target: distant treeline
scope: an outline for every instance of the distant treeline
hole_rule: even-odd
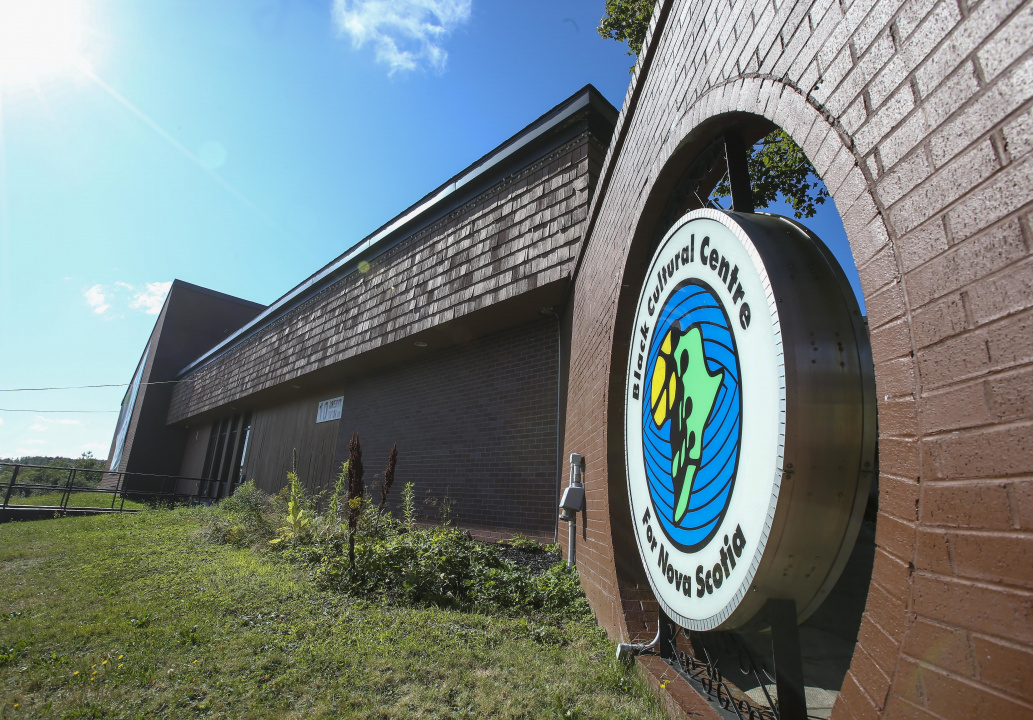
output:
[[[43,456],[26,456],[15,458],[0,458],[0,463],[9,463],[21,465],[17,479],[18,484],[34,484],[56,486],[66,484],[70,473],[66,470],[50,470],[44,468],[76,468],[75,486],[96,486],[102,480],[102,471],[106,470],[106,460],[93,457],[92,452],[85,452],[78,458]],[[10,481],[13,470],[11,466],[1,466],[0,471],[0,488]],[[45,466],[36,468],[26,467],[30,465]]]

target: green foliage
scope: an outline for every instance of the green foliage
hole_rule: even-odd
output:
[[[17,464],[21,465],[12,494],[12,498],[25,497],[34,497],[32,504],[46,504],[46,501],[36,496],[47,495],[53,491],[42,489],[38,490],[18,489],[22,485],[42,485],[51,488],[64,488],[69,480],[69,468],[76,469],[72,486],[79,488],[93,488],[100,484],[106,465],[106,460],[94,458],[91,452],[87,451],[78,458],[73,458],[54,456],[26,456],[15,458],[0,458],[0,462]],[[13,467],[0,467],[0,484],[5,490],[12,477]],[[110,505],[111,496],[102,496],[104,501],[98,500],[86,504],[92,506],[98,503]],[[23,467],[27,465],[44,466],[42,467]]]
[[[427,606],[492,613],[520,611],[582,621],[592,618],[581,590],[576,571],[559,562],[540,575],[503,557],[502,546],[475,541],[468,533],[447,525],[425,528],[415,526],[414,485],[408,482],[403,491],[403,521],[399,522],[373,504],[369,495],[348,499],[348,515],[355,518],[354,528],[349,528],[347,547],[341,528],[339,497],[349,474],[343,469],[325,515],[316,514],[306,500],[296,473],[289,473],[289,492],[277,535],[269,544],[284,549],[288,559],[312,565],[320,586],[360,597],[408,605]],[[244,498],[230,504],[254,508],[253,517],[263,517],[269,504],[250,498],[255,491],[252,483],[244,492]],[[506,546],[533,553],[547,552],[538,543],[517,534]],[[355,490],[354,482],[349,484],[349,494]]]
[[[347,486],[348,472],[349,463],[346,461],[342,463],[340,472],[338,474],[329,504],[327,515],[333,520],[340,521],[340,502]]]
[[[378,539],[369,539],[363,534],[357,544],[355,563],[345,562],[339,553],[318,549],[305,557],[318,565],[316,576],[323,586],[361,597],[381,599],[400,604],[470,610],[487,613],[524,611],[582,621],[591,618],[591,612],[582,592],[576,571],[560,561],[538,576],[504,559],[496,546],[476,541],[463,531],[453,527],[415,528],[381,521],[381,528],[393,527]]]
[[[311,539],[311,518],[306,515],[304,490],[296,472],[292,471],[288,473],[290,493],[287,505],[287,511],[284,524],[277,531],[277,537],[269,541],[271,545],[283,544],[288,545],[307,542]]]
[[[263,520],[270,507],[269,496],[255,486],[254,480],[248,480],[237,488],[231,496],[221,501],[219,507],[222,512],[229,515],[235,516],[252,523],[256,523]]]
[[[403,505],[402,508],[404,523],[409,527],[413,526],[415,518],[414,493],[414,484],[411,481],[404,486],[402,494]]]
[[[222,500],[215,506],[214,511],[202,516],[202,535],[211,542],[225,543],[239,547],[248,547],[267,544],[274,533],[276,517],[276,511],[269,495],[257,488],[252,479],[239,486],[231,496]]]
[[[597,30],[602,37],[620,42],[626,42],[629,48],[628,55],[638,55],[641,51],[653,11],[655,0],[606,0],[606,14],[601,20]]]
[[[542,550],[544,547],[534,540],[527,537],[519,533],[517,533],[507,540],[499,542],[520,550],[537,551]]]
[[[824,184],[816,175],[813,167],[802,150],[787,133],[779,128],[765,137],[751,151],[748,164],[754,203],[758,209],[768,206],[781,194],[793,209],[796,218],[813,217],[816,212],[816,206],[824,203],[829,194]],[[714,190],[714,195],[727,198],[731,193],[727,174]]]

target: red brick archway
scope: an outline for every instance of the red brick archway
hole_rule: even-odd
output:
[[[1031,6],[1002,2],[878,3],[705,3],[670,0],[659,3],[591,210],[588,235],[576,272],[565,450],[585,455],[588,505],[578,553],[583,583],[600,620],[615,636],[641,638],[656,609],[630,537],[617,402],[623,383],[622,322],[637,290],[637,274],[678,176],[729,122],[757,135],[773,123],[783,128],[802,146],[833,195],[853,250],[868,307],[879,402],[880,491],[875,568],[859,639],[834,717],[1023,715],[1032,712],[1033,538],[1033,443],[1029,442],[1033,409],[1033,303],[1030,222],[1033,196],[1031,36],[1019,29]]]

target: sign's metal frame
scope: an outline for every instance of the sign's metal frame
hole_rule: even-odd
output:
[[[754,537],[766,535],[759,561],[751,569],[748,586],[718,614],[708,618],[687,618],[665,599],[666,590],[646,571],[663,611],[682,626],[697,630],[732,629],[762,622],[762,610],[769,599],[795,600],[800,623],[816,610],[832,588],[846,564],[862,521],[875,468],[875,386],[869,339],[860,309],[843,271],[825,245],[805,227],[786,218],[765,214],[724,212],[706,209],[690,212],[671,228],[660,247],[684,225],[698,219],[716,220],[731,231],[752,256],[766,289],[767,314],[760,297],[753,299],[753,323],[772,322],[780,342],[784,442],[780,442],[770,509],[764,528],[751,528]],[[635,346],[633,342],[625,397],[629,397]],[[655,558],[647,556],[636,533],[644,564]]]

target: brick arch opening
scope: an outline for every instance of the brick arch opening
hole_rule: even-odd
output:
[[[672,151],[660,168],[638,216],[627,251],[617,298],[611,349],[606,431],[609,443],[610,519],[616,579],[627,636],[640,640],[654,632],[658,608],[641,567],[631,528],[631,520],[624,483],[625,472],[622,447],[623,389],[626,378],[624,359],[628,352],[626,332],[650,258],[668,229],[686,212],[702,207],[725,170],[723,136],[729,132],[738,133],[748,147],[780,125],[776,121],[731,105],[725,112],[718,112],[690,127],[690,119],[677,124],[684,136],[668,144]],[[816,652],[832,652],[825,672],[810,673],[805,652],[805,680],[837,693],[844,687],[851,688],[857,681],[846,673],[858,639],[864,605],[873,576],[875,522],[863,528],[856,552],[836,589],[811,621],[802,628],[802,643],[814,642],[822,633],[818,626],[829,623],[835,602],[843,603],[838,647],[815,648]],[[830,150],[814,141],[840,138],[832,126],[826,135],[804,135],[783,127],[812,159]],[[827,184],[836,208],[851,209],[858,201],[852,186],[841,181],[834,185]],[[903,616],[903,605],[892,608],[883,602],[877,589],[876,600],[880,609]],[[868,663],[867,651],[861,652],[858,663]],[[850,157],[848,148],[840,142],[840,148]],[[855,239],[847,232],[853,248]]]
[[[1030,669],[1033,665],[1033,444],[1029,443],[1033,406],[1033,90],[1029,82],[1033,45],[1027,29],[1031,0],[948,0],[896,3],[741,0],[725,3],[658,0],[592,204],[573,279],[571,344],[564,449],[585,455],[587,510],[577,529],[581,581],[601,623],[617,638],[648,639],[657,608],[639,570],[634,541],[628,534],[621,437],[610,431],[623,360],[617,329],[627,320],[622,285],[630,284],[673,187],[723,116],[751,114],[783,128],[801,145],[833,195],[858,266],[869,320],[878,397],[880,480],[875,560],[858,641],[832,718],[913,717],[917,718],[1022,717],[1033,715]]]

